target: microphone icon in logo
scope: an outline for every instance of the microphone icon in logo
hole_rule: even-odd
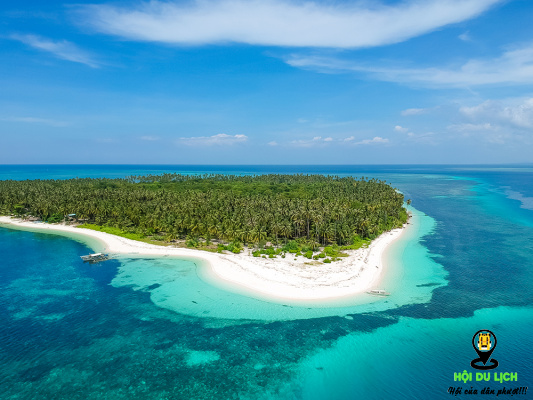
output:
[[[470,365],[474,368],[480,370],[488,370],[496,368],[499,364],[497,360],[493,358],[490,358],[497,345],[497,341],[496,337],[492,331],[488,330],[480,330],[473,335],[472,344],[479,357],[471,361]],[[487,365],[489,358],[491,364]],[[477,363],[481,362],[482,365]]]

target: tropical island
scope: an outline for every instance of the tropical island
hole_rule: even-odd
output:
[[[92,179],[0,181],[0,215],[4,215],[0,222],[24,225],[24,221],[47,222],[42,224],[32,223],[31,227],[82,232],[106,243],[106,250],[115,252],[198,257],[208,261],[217,275],[227,280],[264,293],[284,297],[299,298],[330,297],[334,292],[325,289],[323,296],[316,292],[316,285],[339,290],[340,295],[359,292],[374,283],[381,270],[381,254],[390,242],[399,236],[409,216],[404,206],[404,196],[385,182],[373,179],[316,175],[261,175],[257,176],[164,174],[157,176],[134,176],[123,179]],[[292,286],[300,288],[290,293],[282,286],[292,284],[290,275],[297,276]],[[274,281],[282,285],[276,290]]]

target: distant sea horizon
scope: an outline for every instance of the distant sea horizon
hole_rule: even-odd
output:
[[[533,163],[507,163],[505,164],[338,164],[258,164],[254,165],[240,164],[102,164],[0,164],[0,180],[41,179],[102,178],[122,178],[133,175],[173,173],[196,174],[208,173],[243,174],[283,173],[292,174],[298,173],[317,174],[329,174],[394,173],[416,174],[424,172],[440,174],[447,173],[452,174],[457,173],[462,174],[476,172],[488,172],[496,168],[501,171],[509,168],[519,171],[527,171],[530,167],[533,171]]]

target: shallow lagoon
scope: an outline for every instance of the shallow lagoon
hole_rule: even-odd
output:
[[[428,256],[427,249],[420,245],[419,240],[431,232],[435,224],[433,219],[412,208],[413,217],[410,226],[403,236],[392,245],[385,255],[387,270],[380,285],[391,292],[391,296],[382,298],[365,294],[335,300],[311,302],[288,300],[284,301],[269,299],[238,286],[223,282],[211,273],[209,267],[200,261],[192,259],[188,261],[169,258],[122,258],[118,273],[111,285],[118,287],[129,287],[150,292],[150,297],[155,305],[189,316],[234,320],[269,321],[277,321],[335,316],[349,316],[350,314],[380,311],[405,305],[430,301],[433,289],[446,283],[444,270]]]

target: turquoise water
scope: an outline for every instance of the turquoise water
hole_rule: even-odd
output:
[[[152,302],[158,306],[182,314],[197,317],[232,320],[236,323],[240,323],[244,320],[263,322],[314,318],[332,316],[343,316],[349,318],[355,313],[372,312],[395,308],[402,305],[429,302],[434,288],[446,284],[446,274],[442,267],[428,258],[427,250],[418,241],[434,229],[435,223],[433,219],[411,208],[413,215],[412,225],[401,239],[394,243],[387,257],[390,261],[387,265],[387,274],[381,285],[391,292],[391,296],[384,298],[369,295],[318,302],[268,299],[246,291],[239,287],[224,283],[209,273],[209,268],[196,260],[177,260],[166,257],[156,259],[144,258],[120,258],[121,263],[116,276],[111,283],[114,287],[128,287],[149,292]]]
[[[83,264],[78,256],[90,251],[86,244],[60,236],[0,228],[0,384],[3,398],[14,399],[307,399],[441,399],[454,397],[446,393],[450,386],[481,388],[528,387],[533,375],[529,340],[532,323],[533,217],[529,199],[533,197],[533,174],[530,168],[401,166],[395,167],[299,167],[303,171],[384,177],[413,201],[419,221],[407,242],[397,243],[388,256],[394,264],[384,285],[395,288],[390,298],[360,305],[323,307],[273,303],[255,299],[203,282],[201,265],[189,260],[131,258],[110,261],[94,266]],[[498,345],[493,355],[501,364],[496,371],[518,373],[518,382],[453,382],[454,372],[473,371],[469,362],[477,356],[471,346],[472,335],[479,329],[490,329],[497,335]],[[89,169],[94,176],[123,176],[134,170],[142,174],[143,166],[92,167],[58,167],[46,172],[33,167],[1,166],[0,175],[5,179],[40,178],[34,172],[56,178],[80,176]],[[232,170],[237,173],[296,172],[298,167],[239,167]],[[188,173],[200,169],[231,173],[231,167],[200,167],[180,167]],[[155,174],[173,167],[152,166],[145,170]]]

